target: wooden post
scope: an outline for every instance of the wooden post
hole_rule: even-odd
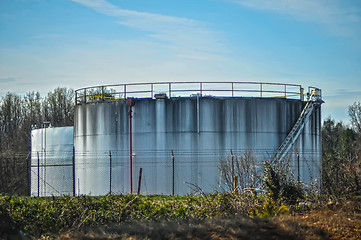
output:
[[[238,178],[235,176],[233,176],[233,191],[234,193],[238,193]]]

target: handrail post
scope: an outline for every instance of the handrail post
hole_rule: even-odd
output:
[[[169,98],[171,98],[171,83],[169,81]]]
[[[231,86],[232,84],[232,97],[234,97],[234,83],[232,81]]]
[[[287,95],[286,94],[286,90],[287,86],[288,85],[284,84],[284,97],[285,99]]]
[[[151,85],[151,96],[149,97],[153,98],[153,93],[154,87],[152,82]]]
[[[263,85],[264,84],[260,83],[260,96],[262,99],[263,95],[263,91],[262,93],[263,89]]]
[[[84,89],[84,103],[88,102],[86,100],[87,96],[86,93],[86,89]]]
[[[126,84],[124,84],[124,89],[123,91],[124,97],[125,100],[127,96],[126,89]]]
[[[303,101],[304,101],[304,90],[301,86],[300,88],[300,100]]]
[[[202,82],[200,82],[200,94],[202,97],[202,93],[203,89],[202,90],[203,85],[202,87]]]
[[[104,86],[102,86],[102,99],[104,102]]]

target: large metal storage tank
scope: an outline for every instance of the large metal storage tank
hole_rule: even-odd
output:
[[[54,128],[50,127],[48,128],[35,129],[31,131],[31,196],[50,196],[73,195],[73,127],[58,127]]]
[[[267,84],[257,84],[261,88],[256,90],[251,89],[243,90],[242,85],[237,88],[233,82],[231,89],[217,91],[206,89],[206,83],[199,83],[201,89],[193,90],[175,90],[175,83],[169,83],[163,93],[153,97],[156,92],[153,84],[140,84],[136,90],[130,92],[131,85],[120,85],[125,89],[117,93],[114,89],[111,94],[105,94],[105,87],[99,87],[91,93],[88,88],[78,90],[76,100],[74,134],[74,144],[76,151],[76,175],[77,181],[76,190],[77,194],[102,195],[110,192],[123,193],[130,193],[130,168],[132,171],[133,193],[137,190],[139,171],[142,167],[141,194],[183,194],[189,193],[194,186],[198,186],[205,192],[221,191],[219,165],[220,159],[230,156],[230,149],[235,154],[241,154],[249,150],[253,151],[260,161],[268,160],[281,144],[297,121],[306,103],[303,99],[303,89],[298,85],[277,84],[282,90],[266,90]],[[305,184],[320,177],[321,163],[321,108],[316,106],[297,140],[293,146],[299,153],[303,163],[299,169],[301,179]],[[132,169],[130,163],[130,132],[129,107],[126,100],[131,96],[145,92],[151,96],[134,98],[132,110]],[[295,167],[297,163],[293,158],[291,165]],[[179,96],[186,91],[189,97]],[[297,88],[292,92],[287,89],[293,87]],[[213,96],[205,94],[210,92]],[[251,97],[245,93],[251,93]]]

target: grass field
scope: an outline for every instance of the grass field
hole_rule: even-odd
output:
[[[332,199],[315,195],[309,196],[292,204],[287,204],[281,200],[273,201],[269,195],[235,194],[211,194],[200,196],[144,196],[128,195],[93,197],[55,197],[39,198],[8,196],[0,196],[0,239],[61,239],[361,239],[361,199],[355,197],[351,199]]]

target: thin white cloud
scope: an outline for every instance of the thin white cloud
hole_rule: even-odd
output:
[[[173,49],[179,53],[185,52],[184,50],[204,52],[208,52],[209,57],[217,57],[216,55],[224,51],[225,47],[220,42],[220,37],[216,32],[209,30],[203,22],[198,21],[191,19],[144,12],[123,9],[110,3],[105,0],[71,0],[74,2],[81,4],[98,12],[110,16],[115,17],[117,22],[122,25],[145,32],[145,35],[153,39],[159,40],[170,45]]]
[[[229,0],[244,7],[287,15],[296,19],[304,21],[310,21],[325,25],[329,31],[339,34],[354,34],[356,32],[360,33],[359,27],[361,23],[361,9],[360,5],[357,1],[347,0],[271,0]]]
[[[15,78],[11,77],[7,77],[3,78],[0,78],[0,83],[8,83],[16,81],[15,80]]]

